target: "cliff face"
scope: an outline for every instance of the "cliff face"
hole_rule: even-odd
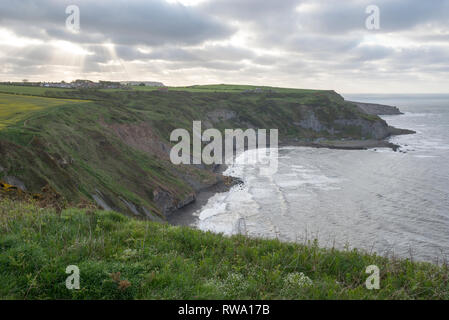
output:
[[[352,119],[344,118],[338,118],[329,123],[323,122],[318,119],[314,112],[310,112],[303,120],[293,123],[302,128],[314,131],[318,134],[322,133],[332,137],[338,137],[349,131],[358,132],[361,138],[368,138],[380,140],[390,136],[390,129],[386,122],[380,119],[375,121],[370,121],[363,118],[356,118]]]
[[[48,185],[70,202],[95,201],[99,206],[147,219],[160,220],[183,206],[194,201],[199,190],[219,184],[233,184],[221,175],[213,172],[214,166],[174,165],[169,161],[169,153],[173,143],[169,141],[170,133],[176,128],[184,128],[192,133],[192,121],[202,120],[203,130],[213,127],[220,130],[237,128],[278,129],[281,142],[290,140],[313,141],[319,138],[347,140],[382,139],[392,133],[386,122],[374,115],[365,113],[357,106],[346,101],[333,91],[290,90],[283,92],[178,92],[98,91],[84,90],[58,93],[59,98],[89,99],[93,102],[56,108],[35,114],[26,120],[26,125],[21,123],[0,131],[0,180],[21,181],[20,187],[35,192]]]
[[[404,114],[395,106],[390,106],[386,105],[369,103],[355,102],[347,101],[354,104],[363,112],[367,114],[374,115],[397,115]]]

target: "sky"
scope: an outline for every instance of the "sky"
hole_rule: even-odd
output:
[[[176,0],[0,0],[0,81],[54,81],[82,79],[124,81],[159,81],[171,86],[220,83],[266,85],[281,87],[331,89],[341,93],[449,93],[449,0]],[[72,10],[66,11],[71,4],[79,8],[79,30]],[[366,8],[373,5],[378,8],[378,14]]]

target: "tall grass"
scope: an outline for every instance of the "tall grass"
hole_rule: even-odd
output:
[[[284,243],[274,240],[251,239],[243,236],[226,237],[222,235],[185,228],[132,219],[113,212],[67,209],[59,215],[48,209],[40,209],[32,204],[2,200],[0,206],[0,298],[7,299],[449,299],[448,267],[402,260],[391,260],[357,251],[342,251],[320,248],[313,242],[307,245]],[[365,288],[366,266],[375,264],[381,271],[380,290],[369,290]],[[68,290],[65,286],[66,277],[65,270],[68,265],[77,265],[80,270],[81,290]]]

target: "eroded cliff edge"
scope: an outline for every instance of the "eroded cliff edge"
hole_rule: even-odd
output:
[[[37,113],[23,124],[0,130],[0,180],[17,181],[30,192],[39,192],[48,185],[70,203],[94,202],[102,208],[126,213],[135,217],[156,220],[165,220],[167,216],[195,200],[200,191],[216,186],[226,188],[237,182],[214,171],[215,166],[195,165],[173,165],[168,158],[173,141],[168,140],[173,129],[183,128],[192,133],[192,121],[202,121],[202,129],[216,128],[223,132],[227,128],[279,129],[280,144],[351,149],[361,149],[387,143],[383,140],[393,134],[412,133],[405,130],[391,128],[384,120],[353,103],[346,101],[333,91],[300,90],[278,91],[202,92],[174,91],[164,92],[74,90],[66,92],[48,92],[49,97],[86,99],[92,102],[47,110],[43,113]]]
[[[368,103],[361,102],[347,101],[354,104],[358,107],[364,112],[368,114],[375,115],[399,115],[404,114],[397,108],[399,107],[380,104]]]

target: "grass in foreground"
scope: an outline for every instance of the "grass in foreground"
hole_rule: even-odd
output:
[[[343,251],[320,249],[314,244],[308,246],[284,243],[274,240],[251,239],[241,236],[230,237],[184,228],[131,219],[117,213],[100,211],[94,212],[71,209],[64,211],[59,216],[49,209],[40,209],[31,204],[1,200],[0,205],[0,298],[9,299],[228,299],[449,299],[448,269],[425,263],[413,263],[407,260],[391,260],[354,251]],[[380,290],[366,290],[365,285],[365,267],[374,264],[380,267],[381,273]],[[76,265],[80,268],[81,290],[68,290],[65,286],[66,277],[65,270],[68,265]]]

